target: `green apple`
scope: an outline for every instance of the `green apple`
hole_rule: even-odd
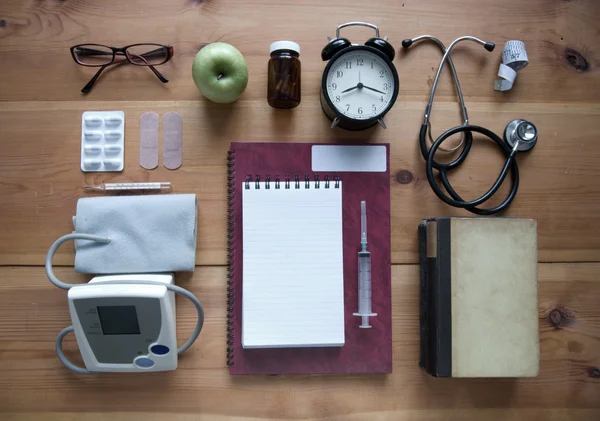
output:
[[[197,53],[192,66],[192,73],[195,84],[202,94],[208,99],[217,103],[231,103],[238,99],[245,89],[248,82],[248,69],[243,56],[235,47],[229,44],[220,42],[208,44]]]

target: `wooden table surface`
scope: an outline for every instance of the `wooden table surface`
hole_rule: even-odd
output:
[[[600,3],[592,0],[397,0],[347,1],[183,0],[2,0],[0,8],[0,419],[19,420],[133,420],[238,420],[600,420],[600,101]],[[225,364],[226,202],[226,152],[231,141],[326,142],[391,142],[393,340],[393,374],[358,376],[261,376],[231,377]],[[500,133],[509,120],[526,117],[538,126],[541,137],[534,151],[518,156],[522,184],[508,215],[537,219],[539,230],[539,321],[541,348],[541,375],[532,379],[475,380],[430,378],[418,368],[418,278],[416,228],[422,216],[467,215],[438,201],[428,185],[416,138],[441,51],[427,43],[407,53],[400,51],[402,39],[425,33],[434,34],[446,42],[467,34],[496,42],[498,48],[493,54],[466,43],[453,53],[472,121]],[[178,371],[140,375],[75,376],[60,364],[53,349],[56,335],[69,321],[66,294],[49,284],[42,267],[47,248],[56,238],[72,230],[71,219],[85,183],[152,180],[173,182],[175,192],[199,195],[198,267],[193,275],[178,279],[204,302],[206,313],[205,327],[197,343],[181,358]],[[401,84],[398,102],[386,118],[388,129],[376,128],[361,132],[332,131],[319,106],[318,94],[323,66],[319,53],[338,25],[355,19],[375,23],[398,51],[396,62]],[[191,81],[191,60],[202,46],[217,40],[233,44],[245,55],[251,77],[242,99],[231,105],[215,105],[202,98]],[[175,57],[160,69],[171,82],[162,85],[149,70],[126,65],[105,72],[87,97],[79,92],[95,71],[74,64],[68,48],[86,42],[121,46],[142,41],[174,45]],[[83,174],[79,168],[81,113],[86,110],[124,110],[126,117],[126,161],[123,173]],[[146,111],[177,111],[183,116],[183,167],[173,172],[161,167],[147,172],[139,166],[139,116]],[[266,101],[266,68],[270,42],[288,38],[302,45],[302,105],[291,111],[270,109]],[[452,177],[457,189],[469,198],[480,194],[493,182],[504,160],[493,145],[478,141],[467,163]],[[530,65],[519,73],[514,89],[504,94],[492,91],[502,46],[510,38],[526,42]],[[432,119],[434,134],[460,123],[454,88],[447,73],[442,75]],[[64,245],[55,259],[61,276],[81,283],[90,278],[73,273],[73,247]],[[179,338],[189,335],[194,323],[193,307],[182,301],[177,307]],[[364,42],[372,33],[357,27],[346,32],[353,42]],[[78,358],[73,337],[64,343],[70,357]]]

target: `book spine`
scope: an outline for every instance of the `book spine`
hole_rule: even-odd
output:
[[[429,342],[428,338],[429,326],[428,291],[428,262],[426,250],[427,246],[427,221],[423,220],[419,225],[418,229],[419,241],[419,253],[420,275],[420,355],[419,366],[428,371],[430,365],[429,354]]]
[[[439,320],[438,319],[439,312],[438,293],[439,276],[438,269],[438,239],[437,222],[434,218],[422,221],[419,227],[420,259],[421,280],[420,293],[420,338],[421,342],[420,353],[420,361],[419,365],[423,368],[430,374],[436,376],[438,375],[438,341],[437,337]]]
[[[439,377],[452,377],[452,328],[451,295],[451,218],[438,218],[436,222],[436,235],[435,290],[433,304],[435,311],[435,318],[436,370],[435,375]]]
[[[226,355],[226,360],[227,366],[233,366],[235,362],[234,346],[235,312],[235,231],[235,202],[236,198],[235,187],[236,174],[235,169],[235,151],[229,150],[227,158],[227,192],[228,213],[227,228],[228,232],[227,237],[227,244],[228,250],[227,255],[228,259],[227,280],[227,306],[226,339],[227,348]]]

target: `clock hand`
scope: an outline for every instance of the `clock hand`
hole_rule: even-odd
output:
[[[345,93],[351,91],[355,89],[362,89],[364,86],[360,81],[356,86],[345,90],[340,93]]]
[[[349,92],[358,88],[359,87],[357,84],[356,86],[349,88],[341,92],[342,93],[344,93]]]
[[[385,94],[385,93],[376,89],[363,85],[362,87],[369,90],[382,94],[386,95]]]

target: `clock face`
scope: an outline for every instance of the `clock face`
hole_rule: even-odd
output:
[[[337,112],[348,118],[356,120],[365,120],[376,119],[383,115],[394,104],[396,88],[394,74],[387,62],[377,54],[363,49],[357,49],[340,55],[332,62],[327,75],[326,83],[327,89],[326,93]]]

